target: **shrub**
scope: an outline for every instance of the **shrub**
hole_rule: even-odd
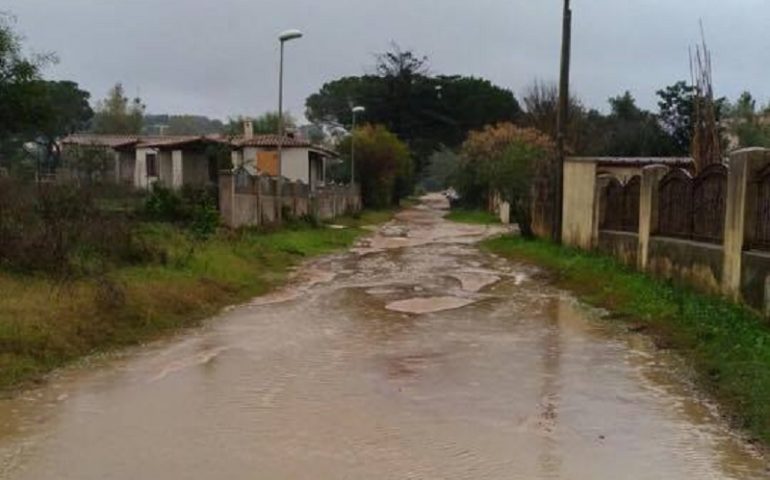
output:
[[[512,215],[519,225],[522,235],[529,237],[533,236],[531,225],[531,196],[533,182],[538,175],[547,175],[550,165],[555,156],[555,144],[548,136],[532,128],[520,128],[508,123],[488,127],[481,131],[471,132],[463,145],[461,159],[455,180],[461,199],[466,206],[474,207],[483,206],[492,193],[499,193],[511,206]]]
[[[350,152],[351,141],[355,141],[356,161],[355,176],[357,181],[361,186],[362,201],[366,208],[383,208],[393,205],[397,205],[400,199],[410,194],[413,186],[413,167],[408,147],[392,133],[383,126],[379,125],[368,125],[357,129],[352,136],[344,140],[338,150],[345,152]]]
[[[215,232],[219,225],[219,215],[217,207],[217,200],[218,196],[215,188],[185,186],[178,192],[157,184],[145,201],[145,215],[151,220],[177,223],[187,226],[196,238],[204,239]]]
[[[0,185],[0,266],[10,269],[25,272],[42,271],[66,276],[104,271],[108,264],[135,263],[156,259],[162,256],[134,235],[133,221],[125,215],[109,214],[96,207],[91,192],[72,185],[26,185],[4,180]]]

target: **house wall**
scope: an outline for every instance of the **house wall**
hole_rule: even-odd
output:
[[[305,148],[284,148],[282,152],[282,175],[287,178],[293,181],[301,181],[305,183],[310,183],[309,172],[309,149]],[[271,152],[276,150],[273,148],[245,147],[242,151],[243,165],[251,174],[257,174],[256,165],[258,152],[268,151]]]
[[[639,241],[638,234],[628,232],[612,231],[600,231],[597,248],[604,253],[614,256],[627,266],[636,266],[638,259],[638,245]]]
[[[118,164],[117,181],[122,184],[126,184],[133,185],[135,169],[135,162],[136,160],[134,152],[125,152],[121,151],[117,152]]]
[[[183,151],[182,163],[183,167],[182,173],[183,185],[204,186],[210,184],[208,158],[203,152],[199,152]]]
[[[158,180],[162,185],[168,188],[173,187],[173,175],[172,152],[168,151],[160,151],[158,154],[158,171],[159,175]]]

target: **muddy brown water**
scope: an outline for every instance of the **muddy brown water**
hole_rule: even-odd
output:
[[[203,327],[166,340],[58,372],[44,386],[0,402],[0,479],[587,479],[768,479],[767,463],[727,428],[713,408],[697,398],[682,378],[678,361],[654,350],[644,337],[627,333],[548,284],[536,270],[481,253],[473,243],[500,229],[452,224],[441,219],[441,200],[436,197],[405,213],[350,252],[318,260],[302,268],[294,282],[284,290],[222,313]]]

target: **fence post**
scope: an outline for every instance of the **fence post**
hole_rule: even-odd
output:
[[[749,176],[756,170],[752,164],[766,161],[770,155],[770,150],[755,148],[738,150],[731,154],[730,158],[727,187],[726,209],[724,226],[722,288],[724,294],[736,301],[740,298],[742,266],[742,259],[747,221],[749,227],[753,226],[754,218],[747,219],[747,196]]]
[[[232,171],[228,170],[223,170],[219,172],[219,198],[220,214],[221,218],[226,225],[232,227],[234,223],[233,214],[234,216],[234,179]]]
[[[644,272],[647,268],[649,254],[649,242],[651,234],[658,222],[658,206],[659,188],[660,180],[668,173],[668,168],[662,165],[652,165],[642,169],[639,209],[638,250],[637,258],[638,260],[638,269]]]

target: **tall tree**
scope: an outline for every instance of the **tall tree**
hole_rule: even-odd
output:
[[[161,133],[171,135],[195,135],[218,134],[224,132],[224,125],[222,121],[217,119],[212,119],[205,116],[197,115],[187,115],[149,114],[144,116],[143,128],[143,132],[147,134],[159,134]]]
[[[33,128],[33,132],[38,143],[42,145],[47,153],[46,159],[48,168],[54,168],[59,164],[61,155],[57,140],[63,136],[86,129],[93,115],[93,111],[89,103],[90,93],[80,89],[77,83],[69,81],[38,81],[34,87],[40,91],[37,97],[37,121]]]
[[[624,94],[610,99],[611,113],[605,122],[606,142],[604,154],[612,156],[666,156],[676,154],[676,149],[671,136],[663,129],[655,115],[638,107],[634,98],[627,90]]]
[[[770,147],[770,124],[765,120],[767,113],[760,111],[757,106],[757,101],[750,92],[743,92],[734,106],[729,109],[729,121],[728,123],[730,132],[737,141],[737,147]]]
[[[458,76],[431,76],[426,58],[394,46],[391,51],[378,55],[374,74],[342,78],[325,84],[306,100],[306,116],[313,123],[350,127],[352,120],[351,108],[361,104],[367,111],[359,120],[383,125],[408,144],[417,162],[417,170],[421,174],[430,155],[443,146],[456,147],[460,145],[469,131],[491,123],[515,120],[521,111],[513,92],[496,86],[484,79]]]
[[[363,204],[370,208],[383,208],[391,205],[395,205],[411,190],[412,172],[411,158],[407,145],[381,125],[366,125],[355,129],[351,136],[345,137],[340,146],[340,151],[343,152],[344,171],[338,172],[341,180],[346,182],[350,180],[350,160],[351,142],[355,140],[356,154],[356,183],[360,184]]]
[[[53,58],[49,56],[28,57],[23,54],[20,38],[12,28],[13,18],[0,12],[0,166],[8,167],[9,160],[18,151],[20,143],[25,140],[24,135],[32,129],[36,123],[36,106],[39,90],[34,83],[40,79],[40,67]]]
[[[671,135],[677,153],[684,155],[689,154],[692,144],[694,129],[693,117],[694,113],[696,88],[684,81],[679,81],[658,91],[657,94],[660,99],[658,103],[659,109],[659,117],[665,129]]]
[[[123,87],[121,83],[117,83],[109,92],[107,97],[98,103],[95,115],[94,114],[92,129],[94,133],[111,134],[140,134],[142,130],[144,113],[145,107],[139,98],[130,99],[125,95]]]
[[[225,130],[232,135],[241,135],[243,132],[243,125],[245,121],[252,121],[254,134],[260,135],[269,134],[277,134],[279,117],[277,112],[267,112],[255,117],[241,116],[230,118]],[[290,113],[284,111],[284,125],[286,129],[292,129],[296,128],[296,121]]]

